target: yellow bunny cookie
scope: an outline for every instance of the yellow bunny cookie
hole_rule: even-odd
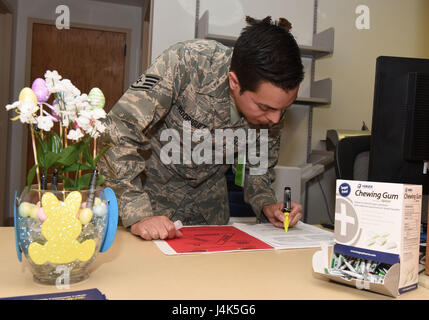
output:
[[[77,259],[81,261],[87,261],[92,257],[95,250],[95,241],[90,239],[80,243],[76,240],[80,234],[82,229],[81,223],[76,217],[80,207],[82,199],[80,192],[74,191],[69,194],[62,205],[55,195],[49,192],[42,195],[42,205],[47,217],[46,221],[42,225],[41,233],[48,241],[43,245],[34,242],[29,245],[29,255],[34,263],[40,265],[48,262],[61,264],[71,262]]]

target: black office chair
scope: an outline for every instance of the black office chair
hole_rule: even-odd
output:
[[[338,142],[335,149],[335,170],[337,179],[368,181],[369,154],[371,135],[366,135],[364,136],[357,136],[347,137],[340,140]]]

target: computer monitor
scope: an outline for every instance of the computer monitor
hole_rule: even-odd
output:
[[[376,66],[372,127],[368,179],[372,181],[399,183],[419,184],[423,186],[422,223],[427,224],[428,203],[429,173],[424,174],[424,163],[429,160],[429,59],[424,59],[382,56],[377,59]]]

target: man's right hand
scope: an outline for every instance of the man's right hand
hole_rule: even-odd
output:
[[[182,232],[176,229],[172,221],[168,218],[164,216],[154,216],[145,218],[131,226],[131,233],[139,236],[146,240],[171,239],[177,237],[182,237]]]

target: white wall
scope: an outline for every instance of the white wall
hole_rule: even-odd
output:
[[[267,16],[271,16],[274,21],[281,17],[287,18],[292,24],[292,31],[299,44],[312,45],[313,12],[314,0],[269,0],[265,1],[251,0],[200,0],[200,16],[208,9],[210,17],[209,33],[239,37],[241,31],[246,25],[244,18],[247,15],[252,17],[261,19]]]
[[[319,0],[318,31],[331,27],[335,27],[335,43],[333,56],[316,61],[316,79],[330,77],[333,83],[332,102],[329,107],[315,108],[314,112],[313,141],[313,147],[317,146],[321,140],[326,139],[326,129],[347,129],[360,130],[363,120],[371,130],[374,89],[376,58],[381,55],[425,58],[429,58],[429,0],[423,0],[348,0],[344,1],[336,0]],[[358,16],[355,12],[357,5],[365,5],[369,8],[370,18],[370,30],[358,30],[354,24]]]
[[[152,49],[152,54],[151,56],[152,62],[166,49],[170,46],[178,42],[195,38],[194,37],[195,31],[195,16],[196,0],[154,0],[153,14]]]
[[[27,24],[28,18],[37,18],[55,21],[57,16],[55,10],[58,5],[67,5],[70,10],[70,22],[101,26],[123,28],[131,29],[131,48],[129,48],[130,60],[129,81],[130,85],[138,76],[140,72],[140,61],[142,9],[139,7],[87,0],[16,0],[17,4],[16,13],[16,31],[13,73],[13,101],[17,100],[20,91],[25,85],[25,68],[27,48]],[[19,193],[23,187],[22,183],[25,179],[21,172],[22,161],[21,156],[26,146],[22,146],[22,124],[17,121],[12,124],[10,130],[11,148],[9,151],[9,159],[10,169],[9,173],[10,187],[8,198],[9,203],[7,212],[11,212],[11,202],[13,198],[13,191],[18,189]]]

